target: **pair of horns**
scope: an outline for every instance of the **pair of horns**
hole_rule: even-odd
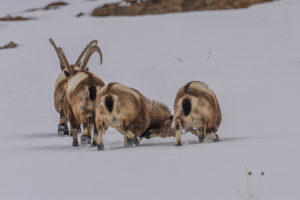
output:
[[[92,40],[92,41],[88,43],[79,56],[74,64],[80,67],[81,71],[82,71],[87,68],[86,67],[91,56],[94,52],[98,52],[100,56],[100,65],[102,64],[102,60],[103,60],[101,49],[97,46],[97,40]],[[61,47],[58,48],[53,40],[53,39],[50,38],[49,40],[56,52],[60,61],[61,66],[65,66],[66,67],[68,71],[72,72],[73,70],[70,66],[70,65]],[[81,66],[81,61],[84,55],[85,55],[84,59]]]

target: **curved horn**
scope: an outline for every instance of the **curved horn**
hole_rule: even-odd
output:
[[[62,62],[67,69],[70,74],[71,72],[72,74],[73,70],[70,65],[62,49],[62,48],[59,47],[58,50],[58,54]]]
[[[55,43],[52,38],[49,38],[49,41],[54,48],[58,57],[60,62],[61,69],[63,72],[64,67],[63,63],[61,59],[61,58],[58,53],[58,49]]]
[[[97,46],[93,46],[87,51],[89,52],[87,52],[82,64],[81,69],[81,70],[85,69],[89,60],[91,56],[94,52],[98,52],[100,56],[100,66],[102,63],[102,59],[103,61],[101,49]]]
[[[49,38],[49,41],[54,48],[57,53],[57,51],[58,49],[55,43],[52,38]]]
[[[92,40],[92,41],[88,43],[79,56],[75,63],[75,65],[80,66],[80,63],[82,58],[86,52],[92,45],[97,44],[98,41],[96,40]]]

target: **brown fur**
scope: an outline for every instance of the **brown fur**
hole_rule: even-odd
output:
[[[217,131],[222,119],[220,107],[217,99],[214,93],[209,88],[205,83],[198,81],[194,81],[187,84],[179,90],[176,96],[174,104],[174,123],[176,131],[176,144],[180,146],[181,140],[181,133],[182,129],[191,132],[196,135],[200,137],[206,137],[206,133],[212,133],[213,140],[219,137],[215,134]],[[184,98],[191,103],[191,109],[190,113],[186,116],[183,109],[183,104]]]
[[[116,129],[125,136],[124,144],[127,145],[128,138],[131,139],[136,138],[138,141],[146,131],[150,131],[149,138],[157,136],[166,137],[165,133],[161,134],[160,130],[170,130],[172,121],[167,129],[166,126],[165,120],[169,118],[171,114],[168,108],[164,104],[150,100],[145,97],[137,90],[118,83],[110,83],[101,89],[101,90],[97,96],[96,115],[96,125],[99,131],[98,136],[102,137],[96,142],[103,147],[102,135],[106,129],[110,126]],[[112,97],[113,106],[112,111],[108,110],[106,103],[108,97]]]
[[[54,102],[55,108],[58,113],[61,113],[63,108],[63,100],[65,95],[66,89],[67,80],[66,78],[62,80],[57,80],[59,81],[56,85],[54,93]]]
[[[75,65],[70,65],[62,49],[58,48],[57,52],[62,63],[65,67],[64,72],[67,78],[67,82],[66,93],[64,97],[63,109],[66,115],[70,122],[71,126],[71,132],[73,136],[73,146],[78,146],[78,139],[77,137],[79,127],[80,129],[80,124],[83,123],[83,130],[81,138],[81,144],[91,143],[91,134],[92,126],[95,125],[95,100],[97,92],[105,85],[103,81],[93,73],[89,72],[86,66],[90,57],[94,52],[98,52],[100,55],[100,63],[102,63],[102,53],[100,49],[97,45],[91,46],[92,42],[87,45],[92,47],[88,48],[86,47],[88,50],[83,61],[84,65],[79,66]],[[81,62],[77,60],[79,64]]]
[[[67,78],[64,73],[64,69],[67,68],[65,67],[61,57],[58,54],[58,48],[53,40],[50,37],[49,41],[54,48],[55,51],[58,56],[60,62],[60,66],[62,71],[57,79],[56,84],[55,82],[54,99],[54,103],[56,111],[60,114],[60,121],[59,126],[64,125],[67,129],[68,120],[63,109],[64,100],[66,92],[67,86]],[[82,58],[87,51],[91,48],[93,44],[97,44],[97,40],[93,40],[85,47],[79,56],[76,62],[72,67],[75,72],[77,72],[81,69],[77,66],[80,66],[80,63]],[[102,58],[102,54],[101,53],[101,58]],[[102,63],[102,59],[101,60]]]
[[[71,131],[73,135],[73,145],[78,144],[77,137],[77,132],[73,129],[79,129],[82,122],[83,124],[83,131],[82,135],[85,136],[91,137],[91,128],[94,123],[95,115],[95,99],[93,102],[90,98],[89,93],[89,87],[93,84],[98,92],[105,85],[103,81],[94,74],[85,70],[84,72],[79,72],[86,74],[87,78],[83,80],[78,84],[74,90],[70,92],[67,89],[67,93],[64,99],[64,108],[66,115],[70,121],[71,127]],[[68,78],[68,84],[78,73]]]

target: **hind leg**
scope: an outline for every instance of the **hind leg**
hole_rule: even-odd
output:
[[[91,143],[91,127],[92,127],[89,122],[89,120],[88,120],[84,122],[83,125],[83,130],[81,138],[81,145],[85,146]]]
[[[97,130],[96,125],[94,125],[93,128],[94,132],[93,130],[94,133],[91,146],[96,146],[97,144],[98,128]]]
[[[72,147],[73,146],[79,146],[78,139],[77,134],[78,136],[78,126],[80,125],[71,122],[71,131],[73,139]]]
[[[198,139],[200,143],[204,142],[204,138],[205,139],[207,134],[206,129],[206,125],[207,124],[203,123],[204,124],[202,128],[197,129],[197,130],[199,134],[198,135]]]
[[[58,135],[61,136],[65,135],[69,135],[68,123],[68,121],[65,115],[63,109],[60,114],[60,122],[58,126]]]
[[[102,151],[104,150],[103,139],[103,135],[106,129],[104,122],[102,122],[98,125],[97,126],[98,128],[96,129],[97,133],[96,135],[95,133],[95,138],[93,139],[96,139],[97,143],[97,149],[98,151]]]
[[[175,124],[175,128],[176,140],[175,146],[180,146],[182,145],[181,140],[182,128],[182,124],[181,126],[180,120],[177,119],[174,124]]]

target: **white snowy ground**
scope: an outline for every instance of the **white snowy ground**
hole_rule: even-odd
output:
[[[22,13],[26,9],[45,6],[51,0],[0,0],[0,17],[9,14],[35,17],[37,20],[22,22],[0,22],[0,45],[12,40],[21,45],[18,49],[0,50],[0,89],[1,93],[0,114],[1,127],[0,136],[0,199],[57,200],[76,199],[134,199],[152,200],[181,199],[193,200],[206,199],[244,199],[253,193],[260,199],[300,199],[300,162],[299,158],[300,146],[299,121],[300,105],[300,0],[284,0],[266,4],[255,5],[247,9],[219,11],[197,12],[135,17],[110,17],[98,18],[87,16],[76,19],[75,15],[80,12],[90,13],[94,7],[100,5],[105,1],[88,1],[80,0],[72,1],[70,5],[57,10]],[[164,102],[172,109],[175,95],[178,89],[190,80],[200,80],[206,82],[215,92],[221,105],[223,121],[218,133],[222,142],[198,144],[196,137],[190,134],[183,135],[184,146],[174,147],[175,138],[163,139],[143,140],[139,147],[123,148],[123,137],[113,129],[109,129],[104,137],[105,152],[97,152],[95,148],[71,147],[71,137],[57,137],[58,116],[53,105],[53,95],[54,83],[60,71],[57,57],[48,41],[49,36],[54,38],[57,44],[63,47],[70,61],[74,61],[84,46],[92,39],[98,39],[104,55],[104,63],[100,67],[98,56],[91,57],[90,68],[106,82],[117,81],[139,89],[144,95]],[[247,192],[246,170],[252,170],[252,186],[258,188],[253,191]],[[260,171],[266,172],[259,185]]]

